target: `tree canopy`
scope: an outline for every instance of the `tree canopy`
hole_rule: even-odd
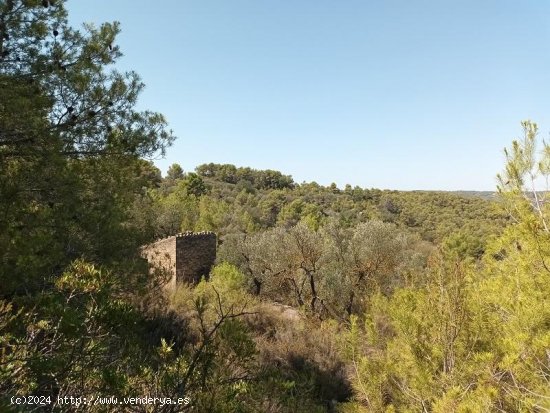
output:
[[[121,405],[63,405],[63,397],[189,397],[188,405],[124,406],[131,411],[264,412],[537,412],[550,411],[550,217],[547,182],[550,175],[550,146],[539,142],[536,123],[522,122],[524,135],[507,148],[505,170],[499,177],[498,198],[428,191],[405,192],[297,182],[279,171],[210,163],[188,172],[173,163],[164,178],[150,159],[163,154],[175,138],[162,114],[135,109],[143,85],[137,74],[117,72],[119,24],[85,25],[79,30],[69,26],[64,0],[7,0],[0,3],[0,411],[120,411]],[[141,247],[155,239],[186,231],[214,230],[218,236],[218,257],[209,279],[194,285],[180,285],[169,294],[164,287],[169,274],[141,258]],[[48,402],[30,407],[12,404],[10,396],[41,396]]]

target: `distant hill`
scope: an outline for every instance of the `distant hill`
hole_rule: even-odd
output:
[[[505,213],[499,207],[496,194],[489,191],[406,191],[371,189],[348,185],[341,189],[334,184],[325,186],[312,182],[296,183],[291,176],[275,170],[259,170],[227,164],[210,163],[197,166],[195,173],[176,179],[165,178],[159,192],[161,202],[159,219],[164,223],[156,226],[162,230],[159,236],[166,235],[183,230],[209,230],[217,232],[221,236],[232,233],[247,233],[261,231],[277,226],[290,227],[303,220],[316,229],[329,219],[336,219],[349,228],[366,220],[379,220],[391,223],[419,234],[423,239],[437,243],[449,236],[462,232],[482,241],[492,234],[498,234],[508,221]]]
[[[493,201],[498,200],[498,193],[494,191],[468,191],[464,190],[462,191],[449,191],[452,193],[461,196],[471,198],[479,198]]]

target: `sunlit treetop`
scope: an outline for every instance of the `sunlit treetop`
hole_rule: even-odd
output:
[[[8,87],[10,82],[23,82],[36,88],[36,93],[44,95],[49,99],[49,109],[47,115],[50,130],[59,134],[63,142],[63,152],[70,156],[81,157],[105,154],[129,154],[144,157],[153,157],[164,152],[174,139],[172,132],[168,130],[166,121],[161,114],[149,111],[139,112],[134,109],[137,99],[144,86],[137,74],[133,72],[119,73],[113,66],[122,55],[115,41],[121,26],[116,22],[103,24],[98,27],[89,24],[78,30],[69,26],[64,1],[56,0],[11,0],[0,3],[0,80]],[[0,144],[12,144],[13,140],[3,133],[0,137]]]

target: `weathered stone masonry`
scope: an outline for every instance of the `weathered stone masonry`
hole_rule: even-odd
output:
[[[197,233],[189,232],[185,232],[158,241],[143,248],[143,254],[153,266],[166,270],[171,276],[169,281],[167,287],[173,288],[182,283],[198,283],[203,276],[207,278],[216,258],[217,239],[215,234],[211,232],[201,232]]]

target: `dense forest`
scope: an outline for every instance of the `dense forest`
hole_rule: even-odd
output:
[[[192,173],[173,163],[164,177],[150,160],[165,153],[175,138],[162,114],[135,109],[143,85],[137,73],[116,71],[115,64],[122,54],[115,39],[120,29],[117,23],[74,29],[67,23],[67,11],[62,0],[1,0],[0,6],[0,411],[265,412],[549,412],[550,408],[550,215],[546,188],[536,187],[550,178],[550,145],[539,141],[536,123],[523,121],[523,137],[511,143],[495,193],[406,192],[298,182],[282,172],[214,163],[199,165]],[[217,262],[209,277],[196,285],[183,285],[170,295],[162,288],[167,275],[142,259],[140,247],[157,239],[185,231],[214,231],[218,237]],[[185,403],[125,404],[91,403],[99,397],[122,399],[128,397],[186,398]]]

